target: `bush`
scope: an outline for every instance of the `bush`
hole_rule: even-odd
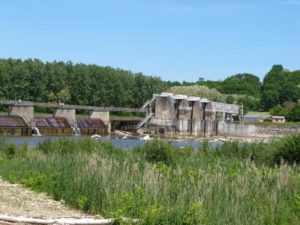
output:
[[[162,141],[156,140],[149,142],[146,143],[144,148],[146,156],[145,157],[147,161],[153,163],[162,162],[166,164],[166,165],[170,165],[172,163],[173,159],[172,150],[172,146],[168,143]]]
[[[289,121],[295,121],[293,122],[300,121],[300,104],[297,104],[287,115]]]
[[[278,105],[274,107],[270,110],[270,114],[273,116],[287,116],[288,112],[285,108],[280,105]]]
[[[273,165],[276,164],[280,164],[282,161],[289,164],[300,163],[300,133],[298,133],[284,138],[270,145],[266,155],[266,162],[268,162]]]
[[[16,153],[17,149],[17,146],[15,144],[7,143],[8,144],[3,144],[5,145],[1,148],[7,158],[10,159],[14,157]]]

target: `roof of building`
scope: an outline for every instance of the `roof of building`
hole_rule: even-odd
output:
[[[0,128],[29,128],[29,126],[23,118],[18,116],[0,116]]]
[[[66,118],[58,117],[48,117],[50,118],[42,117],[36,117],[35,119],[34,117],[35,126],[38,127],[58,128],[70,128],[71,126]]]
[[[105,128],[105,126],[104,122],[100,119],[79,119],[78,118],[77,123],[78,128]]]

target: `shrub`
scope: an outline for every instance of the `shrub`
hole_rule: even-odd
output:
[[[146,143],[144,148],[146,156],[145,157],[147,161],[153,163],[162,162],[166,164],[166,165],[170,165],[172,163],[173,159],[172,150],[172,146],[168,143],[162,141],[156,140],[149,142]]]
[[[1,148],[7,158],[10,159],[14,157],[16,153],[17,149],[17,146],[15,144],[7,143],[8,144],[3,144],[5,145]]]
[[[280,105],[278,105],[274,107],[270,110],[270,114],[273,116],[286,116],[288,115],[288,111],[283,107]]]
[[[297,163],[298,165],[300,162],[300,133],[299,133],[292,135],[279,140],[270,145],[265,160],[271,164],[280,164],[282,161],[291,164]]]
[[[81,195],[82,196],[79,196],[76,200],[77,205],[80,210],[87,212],[90,208],[90,203],[89,199],[85,196]]]
[[[288,120],[291,121],[300,121],[300,104],[298,104],[288,113],[287,117],[288,115]]]

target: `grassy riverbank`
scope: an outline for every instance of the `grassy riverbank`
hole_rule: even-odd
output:
[[[114,147],[109,143],[98,143],[89,139],[84,139],[77,142],[65,139],[55,142],[47,141],[41,144],[34,149],[28,149],[26,145],[19,147],[1,142],[0,161],[0,176],[12,182],[21,183],[35,190],[49,193],[54,199],[63,199],[69,205],[94,214],[100,214],[106,217],[128,217],[141,219],[140,224],[271,224],[300,224],[300,168],[296,163],[300,163],[300,135],[295,135],[271,144],[248,144],[226,143],[218,149],[210,149],[205,141],[200,152],[187,148],[179,150],[166,143],[157,141],[147,143],[144,148],[138,148],[128,151],[121,150]]]

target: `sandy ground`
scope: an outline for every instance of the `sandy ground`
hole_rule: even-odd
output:
[[[85,214],[65,206],[62,202],[56,201],[52,199],[44,193],[37,193],[28,189],[23,186],[19,184],[12,184],[7,182],[0,178],[0,215],[19,216],[45,217],[78,217],[85,216]]]

